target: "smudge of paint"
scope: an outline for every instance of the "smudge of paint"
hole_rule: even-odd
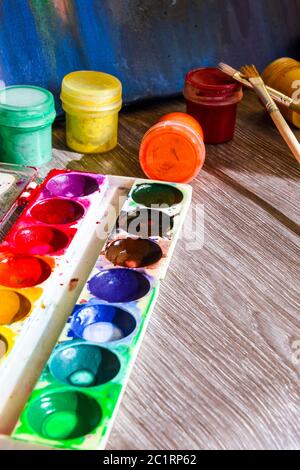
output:
[[[84,387],[89,387],[101,385],[110,381],[117,375],[120,369],[120,362],[116,354],[109,350],[99,346],[83,343],[74,344],[71,340],[66,346],[58,347],[53,353],[48,364],[51,374],[59,381],[70,385]]]
[[[0,284],[7,287],[16,288],[20,288],[31,287],[39,284],[46,280],[51,275],[51,267],[43,260],[33,256],[8,253],[0,253]]]
[[[144,183],[137,186],[134,190],[132,194],[132,198],[135,202],[143,205],[149,207],[153,205],[158,205],[172,206],[181,202],[183,198],[183,195],[181,191],[175,187],[170,185],[158,183]]]
[[[34,226],[29,226],[18,230],[15,235],[15,246],[17,251],[25,253],[42,255],[56,252],[61,250],[66,247],[69,241],[68,236],[60,230],[50,227],[36,225]]]
[[[142,273],[128,269],[117,268],[115,269],[111,269],[103,270],[96,274],[88,283],[89,290],[94,296],[102,300],[113,303],[128,302],[134,301],[146,295],[150,289],[150,282]]]
[[[23,318],[30,312],[31,308],[31,304],[29,300],[23,295],[17,292],[6,289],[0,289],[1,308],[0,311],[0,325],[6,325],[19,320]]]
[[[71,334],[79,338],[98,343],[103,343],[117,341],[130,335],[136,327],[136,320],[128,311],[111,305],[95,304],[93,305],[87,305],[83,307],[77,308],[71,318]]]
[[[5,355],[7,351],[8,347],[7,341],[5,339],[1,334],[0,337],[0,359],[5,356]]]
[[[173,227],[174,223],[174,217],[167,214],[161,211],[153,209],[139,209],[129,212],[121,212],[116,225],[116,229],[121,229],[131,234],[142,238],[155,237],[166,237],[167,235]]]
[[[64,174],[58,175],[50,179],[45,188],[54,196],[75,197],[82,197],[91,194],[99,189],[98,186],[97,180],[91,177],[73,173],[68,174]]]
[[[75,290],[78,284],[79,280],[78,278],[74,278],[70,280],[69,285],[69,291],[71,291]]]
[[[84,209],[82,205],[77,202],[73,201],[69,199],[65,199],[53,198],[38,203],[32,207],[31,212],[32,217],[41,222],[48,224],[58,225],[63,224],[69,224],[76,221],[82,217],[84,213]]]
[[[95,399],[83,393],[76,391],[64,391],[60,392],[51,392],[45,393],[28,405],[27,411],[27,415],[30,426],[36,433],[44,438],[58,440],[72,439],[83,436],[89,433],[100,423],[102,415],[102,411],[99,405]]]
[[[138,239],[129,238],[113,240],[106,249],[105,254],[108,260],[115,265],[131,268],[137,268],[151,265],[159,261],[163,254],[159,245],[151,240],[139,238]]]

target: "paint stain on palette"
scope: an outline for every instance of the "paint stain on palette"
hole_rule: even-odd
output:
[[[79,449],[98,449],[104,447],[124,388],[159,292],[160,286],[168,265],[191,199],[191,188],[186,185],[171,185],[148,181],[134,182],[120,214],[80,295],[76,305],[22,414],[13,434],[14,438],[48,445],[60,448]]]

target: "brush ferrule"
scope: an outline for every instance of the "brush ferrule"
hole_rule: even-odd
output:
[[[277,90],[265,85],[265,87],[272,99],[284,106],[293,110],[299,113],[300,111],[300,105],[295,104],[294,100],[290,97]],[[218,67],[222,71],[236,80],[248,88],[253,88],[253,83],[252,85],[251,80],[255,80],[255,77],[248,78],[239,71],[223,63],[219,63]]]
[[[252,78],[252,76],[249,80],[255,88],[257,94],[266,108],[269,113],[271,113],[279,109],[269,94],[268,90],[263,82],[260,77],[258,78]]]
[[[252,88],[251,84],[248,80],[244,79],[238,71],[232,75],[232,79],[233,78],[244,85],[245,86],[249,88]]]
[[[268,91],[271,95],[273,99],[277,100],[277,101],[285,106],[289,107],[290,106],[293,104],[293,99],[285,95],[277,90],[273,89],[274,88],[267,87]]]
[[[267,102],[267,99],[265,105],[268,112],[271,113],[275,111],[278,111],[279,110],[276,104],[275,103],[268,100]]]

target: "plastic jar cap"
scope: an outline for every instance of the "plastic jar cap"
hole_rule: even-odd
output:
[[[64,77],[62,84],[61,99],[64,105],[84,109],[94,109],[98,110],[100,106],[102,110],[108,111],[116,108],[120,108],[122,103],[122,86],[120,81],[115,77],[107,73],[92,71],[77,71],[69,74]]]
[[[162,121],[150,128],[143,137],[139,153],[140,163],[144,172],[149,178],[164,181],[183,183],[191,181],[196,176],[203,165],[205,158],[205,147],[202,138],[193,128],[182,123],[175,123],[171,121]]]
[[[52,122],[55,118],[56,112],[55,114],[54,98],[51,92],[40,87],[16,85],[0,89],[0,124],[3,125],[15,127],[26,127],[44,125]]]
[[[235,93],[237,91],[241,90],[242,86],[237,82],[220,70],[216,68],[212,67],[205,67],[203,68],[195,69],[190,71],[186,76],[185,83],[188,84],[202,92],[209,95],[214,96],[224,95],[225,96]]]
[[[201,126],[197,120],[195,118],[188,114],[183,112],[173,112],[163,115],[159,120],[159,122],[168,121],[170,121],[182,123],[191,126],[195,131],[199,133],[203,141],[204,139],[204,135],[203,130]]]
[[[262,73],[262,77],[265,82],[270,86],[274,86],[279,77],[281,82],[285,80],[285,73],[291,69],[295,68],[298,69],[300,65],[300,62],[294,59],[286,57],[282,57],[272,62],[266,67]]]

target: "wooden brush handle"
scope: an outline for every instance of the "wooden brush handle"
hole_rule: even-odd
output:
[[[299,163],[300,163],[300,145],[297,139],[278,109],[271,111],[270,115],[281,135],[289,147],[291,151]]]
[[[254,89],[269,113],[278,130],[293,154],[299,164],[300,162],[300,144],[283,117],[276,104],[270,95],[262,79],[258,74],[254,66],[246,66],[246,76],[248,73],[248,69],[250,69],[250,72],[255,74],[255,76],[250,76],[249,80],[253,86]]]

